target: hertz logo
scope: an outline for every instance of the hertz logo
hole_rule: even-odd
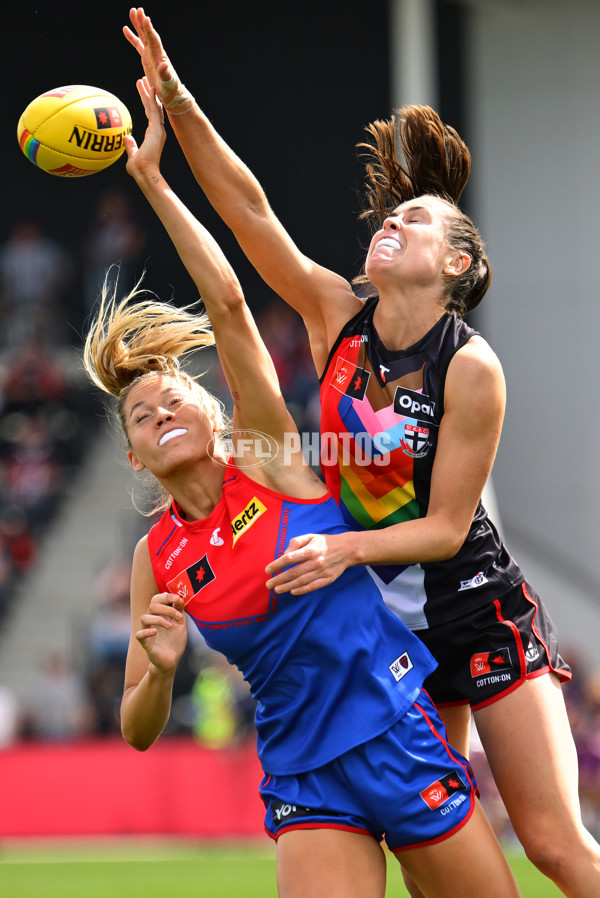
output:
[[[240,514],[233,518],[231,523],[233,539],[233,546],[239,538],[255,521],[259,517],[267,510],[263,503],[255,497],[248,504]]]

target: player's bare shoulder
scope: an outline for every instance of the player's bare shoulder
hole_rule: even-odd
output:
[[[499,358],[484,338],[479,335],[473,335],[455,354],[448,368],[446,391],[446,406],[455,399],[463,403],[467,402],[471,407],[479,405],[482,411],[503,413],[506,400],[506,388],[503,370]]]
[[[498,357],[487,341],[476,333],[457,351],[451,363],[461,376],[491,378],[504,380],[502,366]]]

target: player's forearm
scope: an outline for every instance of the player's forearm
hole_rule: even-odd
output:
[[[126,742],[139,751],[145,751],[156,741],[166,726],[170,715],[175,672],[170,673],[160,672],[151,664],[149,670],[138,684],[126,690],[121,703],[121,731]]]
[[[248,218],[265,213],[268,205],[263,189],[252,172],[218,133],[196,103],[186,115],[171,115],[170,120],[174,131],[194,175],[210,202],[223,220],[235,231]]]
[[[455,556],[467,535],[457,528],[454,522],[443,515],[436,515],[394,525],[378,530],[351,532],[347,534],[352,564],[384,565],[389,564],[409,564],[435,562],[445,560]]]
[[[238,311],[243,302],[242,292],[237,278],[222,251],[212,236],[173,192],[156,166],[133,171],[133,176],[167,231],[184,265],[197,286],[213,325],[217,315]]]

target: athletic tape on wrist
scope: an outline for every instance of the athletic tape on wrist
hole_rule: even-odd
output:
[[[170,114],[177,115],[182,115],[190,110],[194,102],[194,98],[176,76],[172,75],[168,80],[159,82],[159,91],[163,104]],[[166,97],[173,89],[175,93],[167,103]]]

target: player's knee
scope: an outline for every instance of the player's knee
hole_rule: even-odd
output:
[[[573,844],[561,837],[561,833],[558,831],[551,836],[541,833],[529,833],[527,839],[522,840],[525,852],[529,860],[547,877],[556,883],[568,882],[570,878],[570,871],[580,860],[580,853]]]

